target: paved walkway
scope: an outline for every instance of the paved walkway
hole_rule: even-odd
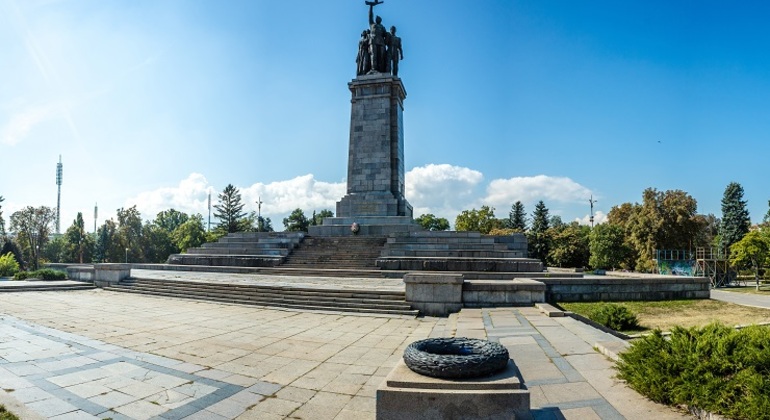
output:
[[[763,295],[738,292],[733,292],[716,289],[711,289],[711,299],[733,303],[741,305],[763,308],[770,308],[770,295]]]
[[[570,318],[547,318],[533,308],[466,309],[448,318],[373,317],[336,313],[317,313],[144,296],[97,290],[86,291],[5,293],[0,303],[0,404],[15,400],[27,408],[24,418],[80,419],[98,418],[127,419],[374,419],[376,388],[399,359],[407,343],[431,336],[462,336],[494,339],[507,346],[531,393],[534,419],[660,419],[684,417],[671,409],[649,402],[613,378],[612,363],[592,349],[596,342],[618,340]]]

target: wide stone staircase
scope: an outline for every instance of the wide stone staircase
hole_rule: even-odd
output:
[[[67,291],[88,290],[97,288],[92,283],[69,281],[16,281],[10,282],[0,285],[0,293],[5,292],[16,292],[39,291]]]
[[[216,242],[206,243],[200,247],[188,249],[186,253],[171,255],[168,259],[167,264],[188,265],[263,267],[268,267],[280,265],[284,260],[303,239],[305,233],[299,232],[240,232],[227,234]]]
[[[342,288],[336,289],[274,285],[251,285],[151,279],[126,279],[114,286],[106,287],[105,290],[211,301],[229,303],[266,306],[310,310],[337,311],[360,313],[417,316],[418,311],[412,310],[406,302],[404,291],[368,290]]]
[[[307,236],[293,252],[289,254],[280,268],[354,270],[379,270],[376,263],[386,242],[386,237],[357,237],[353,236],[335,237],[321,237]]]

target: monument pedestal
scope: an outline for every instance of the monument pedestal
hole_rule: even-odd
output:
[[[403,107],[406,92],[400,78],[383,72],[369,75],[361,75],[348,84],[352,95],[348,162],[347,193],[336,205],[336,217],[324,219],[323,225],[310,227],[309,234],[313,236],[343,236],[355,234],[349,229],[354,222],[361,226],[358,235],[373,236],[386,236],[392,233],[420,231],[421,227],[412,221],[413,211],[405,197]]]
[[[505,370],[491,377],[475,379],[449,380],[428,377],[412,372],[401,359],[377,390],[376,397],[376,419],[381,420],[422,419],[426,420],[441,419],[504,419],[531,418],[530,409],[530,392],[522,387],[516,373],[516,369],[510,361]]]

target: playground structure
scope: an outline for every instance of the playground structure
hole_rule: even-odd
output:
[[[717,248],[696,247],[694,254],[691,250],[656,250],[656,261],[657,274],[685,276],[708,277],[710,280],[712,288],[723,287],[727,286],[737,278],[735,271],[731,269],[724,250]]]

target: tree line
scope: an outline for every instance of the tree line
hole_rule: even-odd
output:
[[[762,267],[770,265],[770,210],[760,225],[752,228],[741,184],[730,183],[723,194],[721,218],[697,213],[697,201],[686,192],[679,190],[659,191],[651,187],[643,191],[641,203],[624,203],[612,207],[605,222],[592,228],[575,222],[564,223],[558,215],[551,215],[545,203],[540,200],[530,216],[521,201],[515,201],[506,217],[497,218],[491,206],[462,211],[455,219],[455,231],[479,231],[491,235],[525,234],[528,240],[529,257],[540,259],[548,266],[630,270],[649,272],[654,270],[656,250],[691,250],[701,246],[730,261],[738,268],[753,268],[757,276]],[[62,235],[51,235],[56,212],[50,207],[28,207],[11,214],[7,232],[2,210],[3,199],[0,195],[0,256],[11,253],[22,267],[32,269],[43,262],[87,263],[96,262],[132,262],[163,263],[170,254],[179,253],[234,232],[273,231],[272,221],[253,212],[247,212],[239,190],[230,183],[219,195],[213,214],[218,224],[208,232],[201,214],[189,215],[171,208],[158,213],[153,220],[143,220],[136,206],[118,209],[115,218],[108,219],[93,233],[87,233],[81,212]],[[324,218],[334,216],[330,210],[315,211],[309,217],[298,207],[283,222],[285,231],[308,231],[309,226],[322,224]],[[439,231],[451,228],[448,220],[431,214],[423,214],[414,220],[426,230]]]

